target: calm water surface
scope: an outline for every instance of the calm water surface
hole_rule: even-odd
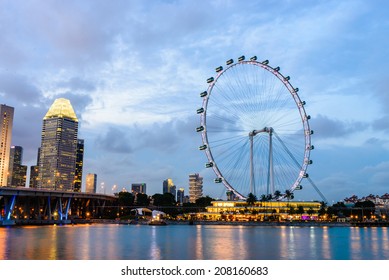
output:
[[[96,225],[58,226],[35,226],[0,228],[0,259],[21,260],[33,259],[44,260],[56,259],[61,260],[116,260],[137,259],[194,260],[198,259],[215,260],[233,259],[240,260],[257,259],[280,260],[290,259],[301,260],[323,260],[327,259],[342,260],[354,259],[371,260],[389,260],[389,228],[323,227],[280,227],[260,226],[172,225],[161,227],[142,225]]]

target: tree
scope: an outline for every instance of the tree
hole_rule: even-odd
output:
[[[121,215],[123,215],[125,216],[130,214],[130,207],[128,206],[133,206],[134,204],[134,196],[129,192],[123,192],[123,191],[118,193],[118,205],[121,209]],[[111,215],[115,214],[112,212],[111,212]],[[116,216],[110,216],[112,217],[110,218],[114,217]]]
[[[141,193],[137,193],[136,198],[136,205],[141,206],[148,206],[150,202],[150,201],[149,197],[145,194]]]
[[[291,190],[287,190],[286,189],[285,194],[286,199],[287,197],[288,203],[289,201],[294,199],[294,195],[293,192],[289,191]]]
[[[248,204],[249,205],[255,205],[253,204],[257,201],[257,197],[252,193],[249,193],[248,197],[247,197],[246,201]]]
[[[274,192],[274,197],[276,200],[281,197],[282,193],[281,195],[281,191],[277,190]]]
[[[320,208],[318,213],[319,215],[320,216],[325,216],[323,215],[327,214],[327,205],[323,200],[320,204]]]
[[[176,203],[173,194],[169,193],[166,193],[162,194],[155,194],[152,196],[153,200],[153,205],[156,206],[174,206]]]
[[[201,197],[197,199],[196,198],[195,204],[196,202],[196,206],[201,207],[203,207],[210,206],[212,201],[214,201],[214,199],[208,196],[204,197]]]
[[[118,205],[121,206],[132,206],[134,203],[134,196],[129,192],[125,192],[121,191],[123,192],[119,192],[118,197]]]

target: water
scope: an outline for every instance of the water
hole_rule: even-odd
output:
[[[158,227],[143,225],[113,225],[93,224],[95,225],[57,226],[35,226],[0,228],[0,259],[21,260],[35,259],[40,260],[122,260],[131,259],[197,260],[226,260],[230,259],[239,260],[254,260],[258,259],[279,260],[347,260],[351,259],[372,260],[389,260],[389,230],[385,227],[378,228],[336,227],[294,227],[203,225],[194,226],[186,225],[173,225]]]

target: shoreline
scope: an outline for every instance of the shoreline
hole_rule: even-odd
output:
[[[373,222],[369,221],[361,222],[336,222],[314,221],[289,221],[283,222],[259,221],[211,221],[201,220],[185,221],[165,220],[166,224],[171,226],[180,225],[191,225],[195,226],[199,225],[212,226],[255,226],[278,227],[389,227],[389,222]],[[136,220],[120,220],[98,219],[82,219],[78,220],[65,220],[61,221],[55,220],[13,220],[13,223],[8,223],[6,224],[0,223],[0,228],[5,227],[35,226],[56,225],[69,225],[73,226],[77,225],[96,224],[106,224],[129,225],[129,226],[136,225],[148,225],[150,221],[146,220],[134,221]]]

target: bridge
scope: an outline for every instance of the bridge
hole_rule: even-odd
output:
[[[112,216],[112,212],[117,204],[118,198],[115,196],[102,194],[62,191],[20,187],[16,188],[0,187],[0,225],[29,224],[62,223],[68,223],[72,220],[79,219],[83,219],[102,218],[108,216]]]

